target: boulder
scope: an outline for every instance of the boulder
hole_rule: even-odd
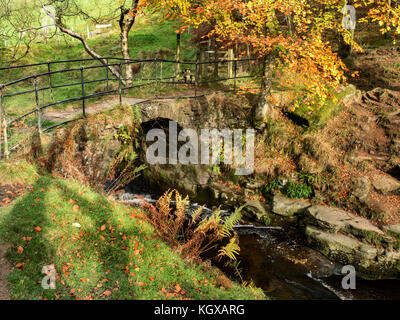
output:
[[[310,223],[331,231],[336,232],[346,227],[347,223],[350,219],[348,213],[344,211],[337,208],[332,208],[318,205],[307,208],[306,212],[307,214],[307,219]]]
[[[372,183],[375,189],[380,192],[384,194],[389,194],[396,191],[400,189],[400,182],[389,175],[385,174],[375,174],[373,178]]]
[[[364,218],[353,215],[337,208],[333,208],[322,206],[314,206],[307,208],[307,216],[308,220],[311,224],[316,225],[324,229],[334,232],[340,231],[345,233],[349,233],[358,236],[363,236],[367,234],[373,233],[379,236],[383,236],[385,234],[380,229],[375,226],[368,220]]]
[[[263,221],[264,219],[269,217],[268,209],[265,204],[257,200],[250,200],[245,203],[245,205],[247,210],[251,212],[254,216],[256,216],[259,221]]]
[[[277,194],[277,195],[274,196],[273,201],[273,207],[272,211],[276,214],[287,217],[291,217],[295,215],[296,214],[303,212],[306,208],[310,207],[312,205],[310,203],[303,200],[295,199],[290,199],[283,196]]]

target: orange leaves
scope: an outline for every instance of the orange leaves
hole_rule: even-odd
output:
[[[113,293],[109,290],[107,290],[103,292],[102,295],[104,296],[108,296],[112,294]]]
[[[17,248],[19,254],[22,254],[24,250],[22,246],[18,246],[18,250]]]
[[[34,228],[37,232],[41,232],[42,228],[41,230],[41,227],[37,226]]]
[[[179,293],[181,290],[181,288],[179,284],[176,284],[175,287],[175,292]]]
[[[84,278],[80,278],[80,281],[85,283],[90,281],[89,280],[89,279]]]
[[[76,212],[79,211],[80,207],[78,205],[74,205],[72,210],[74,211],[72,212]]]
[[[106,229],[106,225],[102,225],[100,228],[100,231],[104,231]]]

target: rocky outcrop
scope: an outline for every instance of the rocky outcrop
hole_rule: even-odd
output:
[[[400,224],[379,228],[366,219],[352,214],[340,209],[317,205],[312,205],[302,200],[287,198],[281,195],[275,195],[273,199],[273,213],[291,219],[296,216],[299,225],[301,226],[308,244],[322,253],[331,260],[346,265],[353,265],[360,276],[370,279],[385,278],[400,278],[400,250],[396,244],[400,238]]]
[[[279,216],[291,217],[302,212],[307,208],[311,206],[311,204],[310,203],[303,200],[294,199],[290,199],[285,197],[278,194],[274,196],[273,201],[273,207],[272,211],[276,214],[281,215]]]
[[[372,183],[375,189],[383,194],[389,194],[396,191],[400,189],[400,182],[397,180],[386,174],[375,174],[373,177]]]
[[[333,233],[310,226],[306,226],[305,232],[309,244],[323,253],[327,257],[344,265],[352,265],[356,268],[358,275],[367,278],[375,279],[380,278],[395,278],[399,277],[400,271],[400,251],[386,250],[382,248],[376,248],[352,237],[341,234]]]
[[[329,258],[340,263],[348,265],[353,265],[360,274],[367,278],[395,278],[400,276],[400,251],[394,250],[392,244],[395,240],[391,235],[386,233],[374,225],[368,220],[351,214],[339,209],[320,206],[312,206],[306,210],[305,225],[305,234],[310,245],[320,251]]]

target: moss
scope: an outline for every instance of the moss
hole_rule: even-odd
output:
[[[341,92],[333,94],[336,99],[329,99],[326,103],[321,106],[315,106],[312,110],[307,106],[303,105],[296,109],[293,114],[294,116],[304,120],[305,123],[308,123],[308,126],[312,128],[316,127],[320,127],[324,125],[332,118],[338,114],[342,109],[342,100],[349,96],[356,94],[356,87],[350,86]]]

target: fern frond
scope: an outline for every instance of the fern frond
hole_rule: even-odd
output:
[[[228,244],[219,250],[219,252],[218,256],[221,257],[226,256],[230,259],[234,261],[238,260],[236,256],[240,253],[240,249],[237,236],[236,236],[232,238],[231,238]]]
[[[195,224],[196,223],[203,211],[204,207],[205,206],[198,208],[192,215],[192,220]]]
[[[244,207],[244,206],[237,208],[232,215],[225,219],[225,220],[220,231],[219,230],[218,236],[222,238],[226,238],[231,236],[234,230],[234,226],[239,223],[239,222],[242,217],[242,211]]]

